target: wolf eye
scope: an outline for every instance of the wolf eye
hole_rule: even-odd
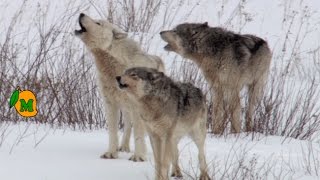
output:
[[[96,22],[96,24],[100,26],[101,24],[102,23]]]
[[[134,74],[130,74],[131,77],[137,77],[137,75],[133,73]]]

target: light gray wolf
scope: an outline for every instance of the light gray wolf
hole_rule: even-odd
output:
[[[134,67],[126,70],[123,75],[116,78],[120,89],[127,93],[129,98],[135,103],[140,115],[144,122],[151,142],[155,161],[155,169],[156,179],[167,180],[169,171],[170,162],[172,162],[172,176],[178,177],[182,176],[180,168],[178,164],[178,149],[177,145],[180,139],[186,135],[190,136],[197,146],[199,151],[198,155],[200,166],[200,180],[206,180],[210,179],[207,173],[207,167],[204,150],[204,145],[206,134],[206,122],[207,112],[205,98],[200,89],[195,87],[189,83],[185,83],[175,82],[165,75],[164,73],[152,68],[140,67]]]
[[[240,120],[241,114],[241,107],[239,93],[244,86],[248,86],[248,107],[246,113],[245,131],[253,131],[253,126],[252,117],[256,106],[263,94],[263,89],[265,86],[269,70],[272,54],[266,41],[253,35],[247,34],[238,34],[219,27],[211,27],[206,23],[185,23],[177,26],[174,29],[160,32],[161,38],[168,43],[164,48],[168,51],[173,51],[185,58],[189,59],[195,62],[202,71],[206,79],[212,88],[213,92],[213,124],[212,131],[216,134],[222,134],[229,119],[231,120],[231,131],[235,133],[239,133],[241,129],[241,124]]]
[[[105,20],[95,20],[86,15],[81,13],[78,20],[81,28],[80,30],[75,30],[75,35],[80,38],[93,55],[98,73],[99,88],[104,100],[104,105],[106,113],[109,136],[109,150],[100,157],[105,158],[118,158],[118,150],[129,152],[129,144],[132,125],[134,130],[135,150],[133,156],[130,157],[130,160],[137,161],[144,161],[146,148],[144,137],[145,137],[145,130],[141,120],[131,104],[126,94],[119,90],[118,86],[114,79],[118,75],[124,72],[125,69],[136,66],[143,66],[155,68],[164,71],[164,67],[160,57],[149,55],[141,50],[140,46],[133,40],[127,37],[127,33],[123,32],[119,28]],[[120,148],[118,145],[118,123],[120,109],[123,114],[124,126],[124,133]]]

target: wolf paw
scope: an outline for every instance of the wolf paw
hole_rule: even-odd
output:
[[[118,151],[123,152],[130,152],[130,150],[129,146],[120,146],[118,149]]]
[[[200,175],[200,180],[211,180],[211,179],[207,173],[204,173]]]
[[[104,153],[104,154],[100,156],[100,158],[105,159],[114,159],[118,158],[118,152],[108,152]]]
[[[236,134],[240,133],[240,130],[238,129],[231,128],[231,132],[232,134]]]
[[[129,159],[130,161],[139,162],[144,162],[146,160],[145,157],[137,155],[132,155]]]
[[[183,177],[181,172],[180,169],[176,169],[178,170],[173,171],[171,175],[171,177],[182,178]]]

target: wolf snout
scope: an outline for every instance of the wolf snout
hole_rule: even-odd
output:
[[[167,42],[168,40],[168,36],[170,33],[170,31],[166,30],[164,31],[162,31],[159,33],[161,38],[165,41]]]
[[[122,89],[128,87],[128,85],[124,83],[121,82],[121,76],[116,76],[116,79],[118,83],[119,88]]]
[[[164,30],[166,31],[161,31],[159,34],[162,36],[169,32],[170,31]]]
[[[76,30],[74,31],[75,35],[80,35],[85,32],[87,32],[87,30],[82,23],[82,20],[84,16],[85,18],[85,14],[84,13],[80,13],[78,20],[79,26],[80,26],[80,30]]]
[[[79,18],[82,18],[86,15],[84,13],[80,13]]]

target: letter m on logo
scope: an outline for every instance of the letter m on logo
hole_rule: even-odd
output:
[[[29,111],[27,112],[31,112],[35,111],[33,109],[33,105],[32,107],[33,103],[33,99],[29,99],[27,103],[26,102],[24,99],[20,99],[20,100],[21,105],[20,112]]]

